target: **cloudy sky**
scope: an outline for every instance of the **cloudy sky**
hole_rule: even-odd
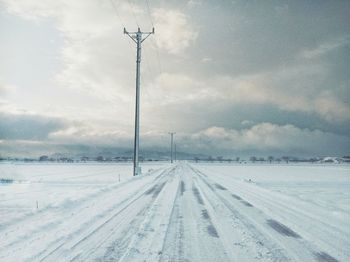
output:
[[[78,148],[95,147],[132,148],[135,83],[135,45],[123,32],[123,26],[132,32],[139,26],[146,32],[154,26],[156,33],[143,43],[142,56],[141,149],[167,148],[169,142],[168,131],[175,131],[178,148],[181,152],[229,155],[251,154],[302,155],[342,155],[350,153],[350,1],[256,1],[162,0],[0,0],[0,155],[33,155],[45,152],[52,152],[65,145]]]

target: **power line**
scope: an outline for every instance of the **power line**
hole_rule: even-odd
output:
[[[149,61],[151,61],[150,58],[148,51],[144,50],[146,51],[143,52],[145,56],[145,60],[144,58],[146,65],[148,72],[149,70],[150,78],[153,78],[154,79],[156,74],[154,68]]]
[[[123,20],[120,15],[114,1],[112,0],[110,0],[110,1],[115,12],[115,13],[119,19],[123,28],[125,28],[125,24],[124,24]]]
[[[110,0],[111,4],[113,8],[114,12],[119,20],[119,21],[122,26],[122,28],[125,28],[125,24],[121,16],[115,3],[113,0]],[[132,42],[130,41],[132,40],[128,39],[129,42]],[[129,45],[129,46],[131,49],[133,48]]]
[[[138,28],[140,27],[135,13],[134,10],[133,5],[135,4],[132,4],[130,0],[128,0],[128,3],[131,11],[133,15],[135,21]]]
[[[161,76],[163,72],[162,71],[161,59],[160,58],[159,49],[158,45],[154,39],[153,42],[153,43],[156,48],[156,53],[158,64],[159,69],[160,73]]]
[[[154,25],[151,14],[150,9],[149,1],[147,0],[146,1],[148,14],[153,28],[154,26]]]
[[[156,54],[158,66],[160,75],[162,75],[162,68],[160,58],[159,52],[159,48],[155,40],[153,38],[152,41],[154,45],[156,50]],[[150,21],[152,25],[152,27],[154,27],[154,23],[152,18],[150,4],[149,5],[149,0],[145,0],[147,7],[147,11]]]
[[[146,49],[144,49],[143,52],[144,56],[145,54],[145,58],[144,60],[146,64],[146,70],[144,75],[145,75],[144,79],[148,79],[147,78],[147,75],[149,79],[155,79],[155,74],[153,69],[152,68],[150,63],[149,62],[149,57],[147,51],[146,53]],[[150,94],[149,88],[146,88],[146,85],[143,89],[144,92],[147,97],[151,97],[151,92]],[[143,79],[142,83],[146,83],[145,82]]]

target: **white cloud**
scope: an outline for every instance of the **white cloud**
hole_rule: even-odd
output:
[[[301,129],[292,125],[277,125],[269,123],[261,123],[246,129],[240,130],[230,129],[226,129],[219,127],[211,127],[192,135],[191,139],[194,147],[201,148],[208,151],[218,148],[233,152],[246,151],[269,152],[302,153],[311,154],[323,154],[330,148],[336,148],[337,152],[331,152],[334,153],[345,152],[350,145],[350,138],[329,133],[318,130]]]
[[[201,59],[201,62],[206,63],[213,61],[211,60],[213,59],[209,57],[205,57]]]
[[[195,29],[190,23],[189,18],[183,13],[179,11],[174,10],[170,10],[159,8],[155,9],[152,15],[153,16],[157,34],[156,41],[157,45],[169,53],[177,55],[183,53],[187,48],[193,44],[197,37],[198,33]]]
[[[112,6],[110,1],[79,0],[75,1],[64,0],[54,1],[44,1],[28,0],[10,1],[4,0],[5,5],[9,13],[25,19],[33,20],[41,22],[47,19],[54,22],[61,35],[64,40],[60,59],[62,63],[62,70],[57,73],[55,78],[56,82],[59,87],[64,86],[81,90],[101,99],[110,100],[129,100],[129,94],[123,91],[126,85],[130,85],[134,77],[129,77],[130,81],[126,78],[126,73],[130,74],[132,68],[127,67],[134,63],[134,52],[129,51],[134,48],[128,41],[122,30],[123,25],[131,28],[135,28],[135,14],[140,20],[144,19],[142,7],[136,4],[130,4],[126,1],[119,1],[117,7],[122,17],[122,21],[117,17]]]
[[[12,85],[7,85],[3,84],[0,80],[0,95],[4,96],[11,92],[15,91],[16,90],[16,86]]]
[[[349,45],[350,41],[350,39],[348,35],[347,37],[337,38],[338,39],[333,39],[330,41],[325,42],[312,49],[307,49],[301,52],[300,56],[304,58],[309,59],[317,58],[327,53],[340,47],[342,47],[346,45]]]
[[[282,110],[293,112],[300,112],[317,114],[327,121],[332,122],[350,121],[350,106],[339,98],[330,90],[317,90],[301,86],[299,82],[289,83],[299,74],[305,74],[304,68],[297,69],[291,68],[290,70],[276,71],[234,78],[226,75],[210,76],[204,79],[194,78],[184,74],[174,74],[164,73],[156,79],[154,83],[150,85],[154,91],[149,99],[149,104],[152,108],[155,102],[160,102],[163,106],[179,103],[189,102],[202,103],[211,106],[202,111],[212,110],[215,105],[247,105],[251,104],[256,105],[272,105]],[[284,84],[288,84],[288,89]]]
[[[242,126],[250,126],[254,124],[254,121],[248,120],[243,120],[241,123]]]
[[[104,146],[124,148],[131,148],[133,144],[133,130],[126,131],[124,128],[116,126],[117,127],[99,127],[86,122],[82,122],[78,123],[74,123],[66,128],[52,132],[48,136],[50,143],[59,144],[64,144],[96,146]],[[163,147],[167,147],[168,143],[168,134],[157,131],[145,131],[141,133],[141,140],[142,148]]]
[[[132,141],[130,133],[128,133],[123,130],[107,130],[102,128],[98,128],[82,124],[84,125],[74,125],[67,128],[50,133],[48,137],[52,142],[66,144],[77,144],[94,145],[98,145],[123,146],[130,146]]]
[[[128,104],[132,102],[133,93],[129,87],[134,85],[133,73],[134,68],[133,51],[125,55],[126,51],[130,52],[130,44],[121,33],[121,26],[110,3],[91,0],[68,1],[70,0],[51,1],[19,0],[17,1],[5,1],[8,12],[29,19],[54,19],[65,40],[61,54],[63,69],[56,74],[57,85],[77,89],[94,98],[111,103],[117,102],[122,110]],[[152,91],[152,95],[147,98],[150,106],[157,104],[163,105],[197,101],[206,101],[211,103],[272,105],[282,110],[311,113],[315,113],[330,122],[350,120],[350,107],[330,90],[326,91],[317,90],[317,85],[321,83],[327,73],[325,66],[308,66],[292,66],[258,74],[234,77],[227,75],[217,75],[197,77],[193,77],[186,73],[164,73],[156,77],[154,83],[145,83]],[[155,8],[152,13],[156,29],[156,35],[155,40],[160,48],[171,54],[181,54],[195,42],[198,33],[191,23],[190,18],[180,11],[171,9]],[[142,19],[146,14],[140,5],[120,1],[116,4],[124,21],[127,25],[134,22],[135,15]],[[310,52],[319,55],[348,42],[346,37],[336,41],[319,46],[316,50]],[[204,57],[202,62],[208,62],[212,58]],[[295,80],[301,78],[301,82]]]
[[[197,1],[187,1],[182,10],[172,9],[170,3],[163,3],[161,8],[151,5],[151,12],[155,25],[156,34],[146,41],[142,56],[142,125],[143,137],[157,145],[161,130],[177,128],[188,133],[183,136],[190,141],[204,142],[225,148],[233,142],[241,148],[263,148],[287,149],[306,140],[314,142],[304,145],[317,148],[318,140],[346,141],[321,131],[302,129],[289,125],[255,124],[264,121],[272,121],[273,117],[251,121],[248,116],[232,117],[237,108],[272,108],[272,114],[280,115],[286,112],[300,112],[304,121],[309,117],[322,125],[322,119],[334,124],[334,129],[327,122],[323,128],[344,134],[339,126],[344,127],[350,119],[350,108],[348,98],[338,93],[336,74],[328,63],[317,64],[317,58],[349,43],[349,38],[337,38],[310,49],[305,49],[310,43],[301,39],[290,41],[294,51],[289,55],[289,36],[284,41],[279,34],[293,32],[293,28],[281,23],[275,28],[267,17],[256,17],[247,20],[246,12],[249,8],[240,9],[237,3],[235,10],[222,10],[221,4]],[[57,130],[49,135],[50,140],[60,143],[66,141],[73,143],[119,143],[132,140],[134,100],[135,47],[121,31],[124,24],[130,32],[136,29],[135,16],[143,30],[149,30],[151,25],[145,3],[141,1],[115,1],[122,21],[116,16],[110,1],[76,0],[39,1],[35,0],[0,0],[10,14],[39,23],[51,22],[60,33],[63,41],[60,45],[61,63],[55,77],[55,87],[35,94],[25,104],[16,99],[26,87],[10,88],[8,84],[0,85],[0,111],[16,114],[47,115],[81,121],[62,130]],[[192,136],[190,132],[214,125],[237,126],[243,120],[244,131],[212,128],[200,132]],[[200,36],[197,25],[193,23],[216,12],[221,12],[215,23],[209,22],[202,27]],[[155,40],[160,50],[161,62],[163,66],[162,74],[158,74],[156,49],[151,46]],[[227,20],[233,21],[235,34],[227,33]],[[288,124],[290,113],[286,118],[281,117],[275,122]],[[246,23],[235,23],[240,11]],[[214,32],[215,38],[206,38],[205,35]],[[282,140],[283,133],[288,134],[288,139]],[[348,82],[346,78],[340,85],[346,86]],[[334,81],[334,86],[324,86]],[[293,12],[282,7],[281,11]],[[201,48],[193,48],[196,43]],[[276,47],[276,53],[270,51]],[[261,45],[259,40],[266,40]],[[230,47],[230,52],[223,51]],[[276,32],[274,37],[270,32]],[[262,21],[261,27],[257,26]]]
[[[246,120],[242,123],[247,126],[243,129],[229,129],[221,127],[213,126],[197,132],[177,132],[176,141],[183,152],[214,154],[221,152],[228,154],[252,153],[271,154],[321,155],[332,154],[346,154],[350,145],[350,138],[316,129],[312,130],[306,128],[302,129],[290,124],[280,125],[266,122],[255,124],[251,121]],[[0,139],[9,138],[15,145],[19,144],[26,145],[42,141],[49,144],[62,145],[83,145],[93,147],[106,146],[120,148],[132,148],[133,132],[123,126],[113,125],[96,125],[90,121],[72,121],[41,115],[24,113],[20,114],[4,115],[7,120],[1,120],[5,124],[0,131],[4,137]],[[157,129],[148,130],[141,129],[141,144],[143,149],[156,148],[166,148],[168,144],[168,134]],[[18,130],[17,134],[14,130]]]
[[[239,152],[276,153],[314,155],[321,155],[327,152],[337,154],[345,153],[350,145],[350,138],[318,130],[302,129],[292,125],[278,125],[270,123],[260,123],[241,130],[233,129],[228,129],[214,126],[195,133],[184,133],[179,132],[176,137],[177,142],[183,150],[193,152],[200,152],[209,154],[222,151],[228,153]],[[49,136],[50,141],[57,144],[61,143],[65,144],[69,143],[73,144],[94,145],[104,145],[124,147],[131,147],[132,143],[132,132],[126,132],[122,130],[102,129],[83,124],[84,125],[74,125],[58,131],[52,132]],[[154,147],[167,147],[168,143],[168,133],[150,132],[142,132],[141,139],[143,148]]]
[[[203,3],[202,2],[201,0],[190,0],[187,2],[187,6],[191,8],[194,8],[199,6]]]
[[[56,16],[58,11],[59,13],[64,6],[63,1],[46,1],[24,0],[13,1],[7,0],[2,0],[8,12],[26,19],[31,20],[39,21],[41,19]]]

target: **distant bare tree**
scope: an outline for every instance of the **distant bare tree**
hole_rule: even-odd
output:
[[[269,162],[271,163],[274,159],[274,157],[273,156],[269,156],[268,159]]]
[[[39,157],[39,161],[48,161],[49,159],[50,158],[46,155],[41,156]]]
[[[287,156],[282,156],[282,158],[288,165],[289,161],[289,157]]]
[[[312,163],[314,163],[318,160],[314,158],[310,158],[309,161]]]
[[[82,162],[85,162],[89,160],[89,157],[85,156],[82,156],[81,159]]]
[[[214,161],[214,158],[211,156],[209,156],[207,160],[210,162]]]
[[[257,157],[253,156],[251,156],[250,159],[251,162],[255,163],[257,159]]]
[[[97,158],[96,156],[96,161],[100,162],[104,161],[104,157],[102,156],[98,156]]]

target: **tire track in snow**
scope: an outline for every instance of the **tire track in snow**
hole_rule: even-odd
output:
[[[167,175],[168,179],[166,184],[164,183],[160,184],[154,191],[153,196],[157,195],[157,199],[147,206],[147,211],[139,226],[136,234],[132,238],[124,254],[119,260],[122,261],[132,261],[141,257],[147,261],[153,261],[158,260],[161,256],[164,243],[169,227],[169,222],[171,218],[175,202],[180,190],[180,182],[179,178],[176,174],[177,166],[175,166],[174,170]]]
[[[320,262],[339,262],[339,261],[328,254],[324,252],[315,252],[314,254],[317,261]]]
[[[231,194],[231,195],[234,199],[238,200],[243,204],[246,206],[251,207],[253,207],[253,205],[249,202],[245,200],[239,196],[235,194]]]
[[[226,190],[228,189],[223,186],[217,183],[216,183],[214,184],[217,189],[222,190]]]
[[[287,237],[301,238],[300,235],[296,233],[288,227],[281,223],[273,219],[268,219],[267,222],[268,225],[276,231],[282,235],[289,236]]]
[[[50,219],[54,219],[53,226],[55,222],[60,223],[71,216],[69,212],[65,211],[64,207],[60,209],[57,207],[51,207],[40,210],[33,214],[31,213],[28,217],[28,214],[22,217],[17,219],[12,223],[0,226],[0,232],[2,232],[2,236],[6,236],[6,241],[9,242],[9,237],[13,236],[17,236],[17,240],[10,242],[10,245],[13,245],[19,242],[23,242],[23,239],[27,236],[23,235],[26,234],[32,236],[45,230],[47,226],[45,225],[50,223]],[[130,179],[125,182],[111,186],[109,186],[102,188],[98,191],[88,195],[71,203],[77,207],[75,211],[81,212],[78,208],[85,208],[84,204],[88,203],[93,198],[109,194],[115,190],[121,189],[128,184],[135,182],[135,179]],[[34,230],[28,233],[15,233],[20,229],[17,225],[21,223],[32,224],[34,229]],[[51,215],[50,212],[54,212],[54,216]],[[59,221],[54,217],[60,217]],[[156,181],[161,174],[155,178]],[[51,217],[46,218],[49,214]],[[42,224],[45,220],[46,224]],[[138,180],[141,178],[135,178]],[[1,242],[1,236],[0,239]]]
[[[208,225],[206,226],[208,234],[213,237],[218,238],[219,238],[219,235],[216,229],[211,220],[207,210],[205,209],[203,209],[201,214],[202,218],[203,218],[207,221]],[[205,205],[203,199],[202,195],[197,188],[194,183],[192,189],[197,200],[200,205]]]
[[[350,231],[346,228],[340,227],[336,224],[331,222],[333,218],[337,220],[337,217],[329,216],[330,213],[327,209],[321,208],[313,204],[282,194],[263,188],[245,183],[243,183],[229,176],[221,174],[217,174],[217,178],[224,182],[234,186],[238,192],[241,192],[251,200],[257,203],[261,208],[262,212],[269,213],[273,210],[274,215],[283,220],[288,217],[288,222],[298,228],[298,233],[312,245],[338,256],[338,258],[345,261],[349,260],[350,255],[347,247],[350,246]],[[296,201],[298,202],[291,205],[290,202]],[[312,224],[312,227],[307,226]]]
[[[100,252],[100,256],[96,258],[96,261],[116,261],[121,259],[125,255],[126,251],[129,247],[132,239],[135,235],[140,235],[139,228],[140,230],[140,224],[144,221],[147,214],[156,201],[158,196],[169,181],[167,181],[153,186],[144,193],[144,195],[152,195],[152,201],[148,204],[144,205],[142,210],[129,222],[127,215],[124,220],[127,226],[120,232],[117,234],[121,236],[111,241],[105,248],[105,252]],[[105,243],[103,243],[94,248],[94,251],[98,251],[101,247]],[[115,231],[112,231],[110,235],[114,235]],[[124,226],[119,224],[118,224],[118,227]]]
[[[180,194],[175,201],[174,210],[169,225],[169,230],[165,239],[162,255],[159,261],[230,261],[220,240],[220,237],[214,225],[207,209],[206,203],[203,199],[200,188],[199,188],[191,171],[186,164],[181,164],[182,173],[181,171]],[[192,189],[181,193],[181,187]]]
[[[184,235],[184,227],[183,216],[180,209],[181,201],[180,195],[183,196],[185,192],[186,187],[185,182],[181,179],[177,192],[176,196],[174,200],[173,207],[170,215],[166,233],[165,234],[163,243],[160,258],[159,256],[159,261],[185,261],[184,254],[184,245],[183,241]]]
[[[193,185],[192,190],[193,193],[197,201],[200,205],[204,205],[204,203],[203,199],[196,186]]]
[[[89,238],[92,237],[96,238],[96,233],[104,227],[110,224],[116,225],[106,234],[102,234],[97,244],[93,244],[89,251],[83,254],[79,254],[74,257],[73,260],[79,259],[77,260],[84,261],[90,257],[102,247],[114,235],[117,230],[120,230],[120,222],[126,222],[126,226],[128,231],[139,228],[139,224],[143,221],[145,215],[149,209],[154,203],[157,199],[158,196],[167,182],[169,182],[169,173],[173,172],[175,167],[173,167],[169,170],[167,169],[154,179],[153,183],[158,180],[160,180],[159,183],[151,187],[152,191],[150,194],[150,189],[144,190],[135,198],[122,210],[114,215],[113,214],[113,218],[118,219],[113,223],[112,219],[103,224],[103,227],[99,227],[93,234],[89,234]],[[136,215],[136,219],[133,219],[133,227],[130,226],[129,219],[128,215],[136,210],[139,204],[140,204],[139,210]],[[132,235],[128,238],[124,238],[127,236],[123,234],[119,241],[125,241],[128,245],[131,239]],[[85,245],[84,241],[88,238],[81,240],[71,248],[76,248],[81,244]],[[150,195],[150,199],[144,199],[145,195]],[[144,202],[138,203],[142,200],[146,200]],[[163,178],[166,182],[161,182]],[[124,215],[122,214],[127,213]],[[123,252],[120,253],[124,254]]]
[[[281,235],[288,237],[294,238],[299,244],[293,246],[300,246],[295,249],[295,254],[301,251],[300,247],[306,247],[306,251],[307,255],[311,258],[316,258],[317,261],[338,261],[327,253],[323,252],[313,251],[318,248],[304,239],[297,233],[288,227],[281,223],[273,219],[266,218],[266,224],[268,225],[277,232]],[[232,206],[230,209],[230,203],[225,201],[227,200],[223,197],[211,187],[210,187],[213,192],[226,204],[228,208],[237,215],[242,216],[241,220],[250,220],[251,222],[255,222],[243,214],[239,214]],[[250,203],[246,201],[239,196],[231,193],[231,196],[240,202],[249,207],[253,207]],[[197,174],[200,179],[208,185],[208,182],[203,178],[202,174],[192,167],[192,168]],[[266,216],[263,211],[254,207],[259,213]]]
[[[80,227],[69,233],[63,237],[61,241],[53,241],[53,247],[48,249],[47,247],[41,252],[32,258],[44,260],[58,252],[60,252],[63,246],[68,244],[70,242],[76,242],[71,244],[74,247],[78,246],[84,240],[86,240],[95,234],[121,213],[142,197],[145,191],[149,190],[149,186],[154,184],[157,181],[163,177],[166,172],[170,172],[166,169],[163,171],[153,179],[151,181],[140,187],[139,192],[130,196],[114,205],[108,210],[103,211],[103,213],[94,214],[86,223],[82,223]],[[86,234],[82,238],[81,236],[79,240],[75,240],[77,235],[81,235],[82,234]],[[106,241],[113,232],[112,230],[111,233],[106,235],[105,239]],[[95,224],[105,217],[105,220],[101,223]],[[106,199],[102,198],[102,206]],[[133,180],[126,184],[132,184]],[[108,216],[111,212],[113,215]],[[93,204],[97,206],[97,202]],[[140,177],[135,179],[141,179]],[[99,242],[103,244],[103,241]],[[79,215],[79,212],[76,214]],[[125,184],[123,188],[126,186]],[[102,197],[101,195],[98,197]],[[69,241],[66,240],[69,239]]]
[[[181,183],[181,195],[183,195],[186,190],[185,182],[182,180]]]
[[[152,200],[147,204],[143,206],[143,207],[136,215],[134,219],[130,222],[128,217],[123,218],[123,213],[118,213],[119,218],[118,228],[121,225],[120,220],[127,223],[127,231],[134,232],[134,234],[121,234],[123,236],[117,240],[118,241],[114,240],[112,245],[110,245],[105,249],[111,251],[113,250],[113,245],[118,245],[117,242],[124,242],[124,248],[126,249],[133,235],[135,234],[139,234],[135,229],[137,229],[142,221],[142,219],[146,214],[148,210],[153,204],[161,191],[165,183],[157,185],[160,191],[154,191],[151,197]],[[83,261],[88,258],[97,251],[114,235],[116,230],[113,230],[109,232],[108,236],[91,250],[82,256],[75,257]],[[111,257],[113,257],[113,260],[118,260],[118,256],[117,256],[112,252],[108,252],[103,256],[102,261],[106,261]],[[127,207],[129,209],[133,209],[134,207],[132,204]],[[124,254],[120,250],[119,249],[119,254]],[[142,196],[141,197],[136,200],[139,200]]]
[[[226,248],[231,254],[234,261],[249,260],[280,261],[289,261],[289,260],[282,250],[282,248],[271,242],[252,224],[235,209],[229,201],[221,197],[215,189],[208,181],[208,177],[205,177],[199,172],[191,166],[189,166],[193,172],[199,179],[202,185],[202,188],[205,195],[205,199],[209,202],[213,210],[212,213],[218,217],[215,224],[217,225],[219,232],[223,232],[224,241]],[[228,194],[228,191],[219,189],[220,192],[224,192]]]
[[[213,225],[211,221],[210,216],[208,213],[207,209],[203,209],[202,212],[202,216],[204,219],[209,221],[210,225],[207,226],[207,229],[210,236],[211,234],[211,236],[219,238],[219,236],[216,229]]]

